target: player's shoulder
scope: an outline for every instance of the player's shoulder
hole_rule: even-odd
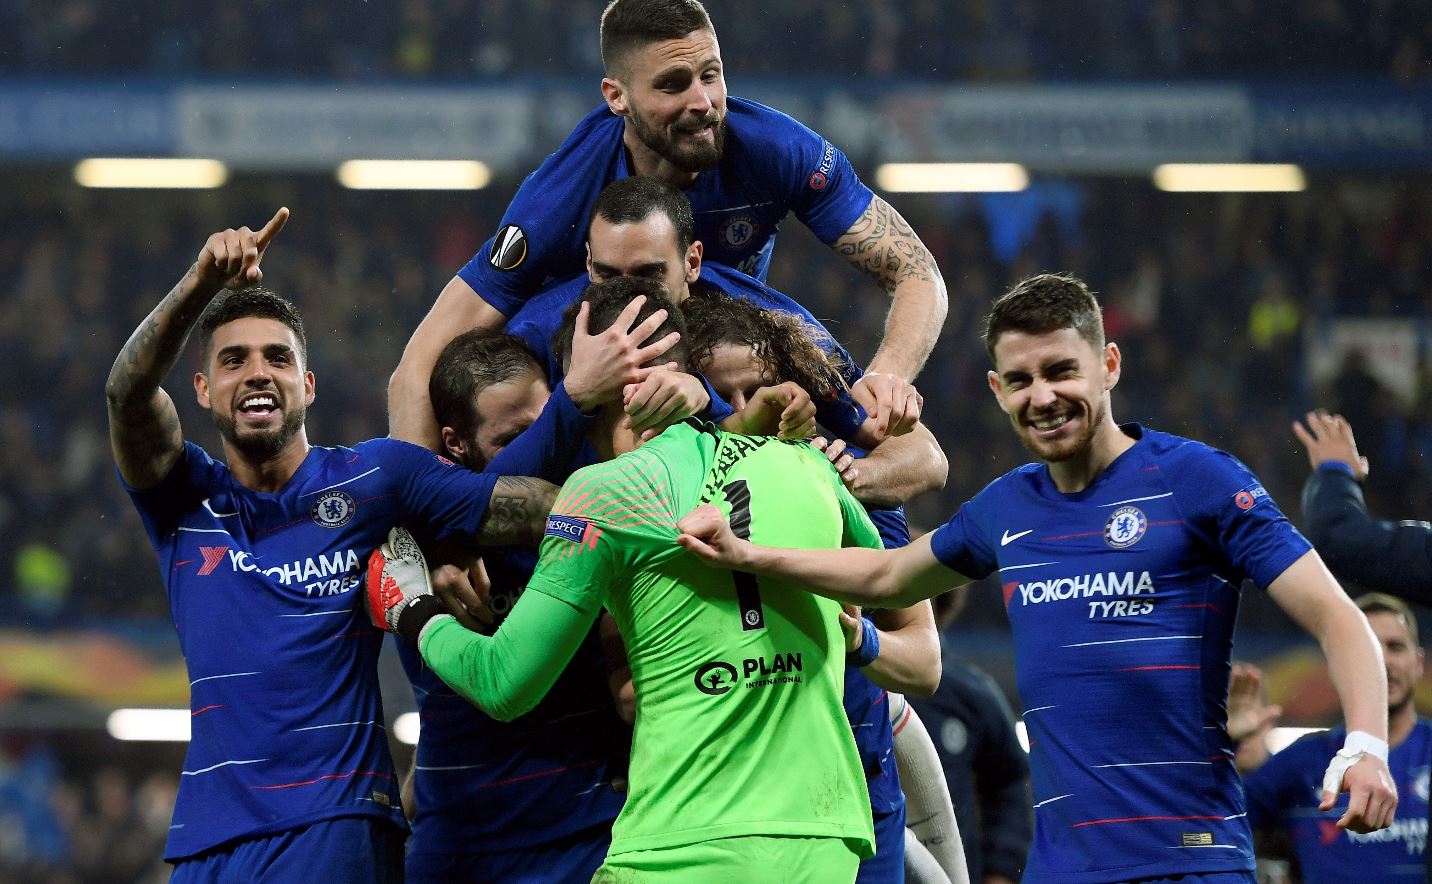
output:
[[[431,464],[436,466],[454,469],[464,469],[449,458],[414,443],[390,437],[379,437],[360,442],[350,447],[342,446],[326,447],[322,449],[323,455],[328,461],[342,464],[351,471],[363,473],[376,468],[410,469]]]
[[[1043,463],[1031,462],[1019,466],[992,480],[972,498],[971,502],[978,501],[982,503],[998,501],[1011,496],[1037,492],[1040,487],[1048,482],[1048,469]]]
[[[606,146],[620,147],[624,123],[621,117],[613,113],[604,103],[585,115],[575,126],[552,156],[583,161],[591,161],[590,152]]]
[[[530,198],[604,186],[608,174],[614,171],[622,146],[622,120],[603,105],[587,114],[573,129],[559,147],[542,162],[523,182],[522,191]]]
[[[1148,457],[1176,459],[1215,459],[1229,456],[1225,452],[1200,441],[1133,423],[1122,425],[1120,429],[1135,438],[1142,453]]]
[[[765,139],[776,142],[783,136],[815,134],[810,128],[790,115],[762,103],[729,95],[727,101],[727,125],[744,140]]]

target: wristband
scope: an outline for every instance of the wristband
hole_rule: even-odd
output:
[[[1337,754],[1348,757],[1360,754],[1365,754],[1374,756],[1386,763],[1388,758],[1389,750],[1388,743],[1366,732],[1360,731],[1349,731],[1346,736],[1344,746]]]
[[[1318,471],[1338,472],[1351,477],[1355,477],[1355,473],[1352,466],[1345,462],[1338,460],[1327,460],[1320,463],[1317,468]]]
[[[406,603],[399,613],[395,631],[415,647],[419,647],[421,634],[425,626],[435,617],[444,613],[441,602],[431,593],[417,596]]]
[[[880,652],[878,631],[870,618],[861,616],[862,642],[859,648],[847,654],[847,665],[859,668],[864,668],[876,660]]]

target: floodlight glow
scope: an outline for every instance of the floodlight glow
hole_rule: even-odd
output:
[[[1269,752],[1275,754],[1281,751],[1308,734],[1319,732],[1326,729],[1323,728],[1289,727],[1275,727],[1270,730],[1266,737],[1265,744]]]
[[[1306,180],[1301,167],[1291,164],[1165,164],[1157,167],[1153,174],[1154,185],[1161,190],[1176,192],[1299,192],[1306,188]]]
[[[351,160],[341,164],[337,171],[337,180],[344,186],[351,189],[372,190],[476,190],[487,186],[491,178],[490,170],[485,164],[477,161],[395,160]]]
[[[419,714],[415,712],[409,712],[398,715],[393,723],[393,735],[399,741],[407,745],[416,745],[418,741],[420,732],[420,721]]]
[[[1029,177],[1023,165],[1011,163],[888,163],[878,167],[875,174],[877,186],[888,192],[1011,192],[1022,191],[1028,186]]]
[[[80,161],[74,168],[74,178],[79,185],[92,188],[169,189],[204,189],[220,187],[227,180],[228,174],[224,163],[210,159],[150,158],[90,158]]]
[[[112,711],[107,720],[106,727],[110,736],[117,740],[133,741],[186,742],[190,740],[192,713],[186,709],[140,708],[122,708]]]

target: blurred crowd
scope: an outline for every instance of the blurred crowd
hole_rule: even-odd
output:
[[[1239,78],[1299,75],[1388,78],[1404,81],[1428,79],[1432,50],[1432,7],[1419,0],[1314,0],[1296,3],[1265,3],[1248,0],[912,0],[844,4],[797,0],[727,4],[708,2],[729,65],[744,76],[763,74],[1007,81],[1034,78]],[[0,0],[0,74],[379,78],[402,77],[454,78],[590,74],[601,69],[595,31],[603,0],[412,0],[294,5],[271,0],[213,6],[170,0]]]
[[[18,743],[0,747],[0,795],[4,809],[0,813],[0,881],[33,884],[147,884],[169,880],[169,867],[160,859],[173,808],[178,780],[172,769],[156,773],[147,765],[88,762],[88,776],[76,776],[77,763],[66,764],[51,746],[41,741]]]
[[[929,423],[951,460],[946,491],[916,500],[909,511],[917,528],[931,529],[992,478],[1027,459],[988,392],[978,325],[991,300],[1024,275],[1052,270],[1077,272],[1102,294],[1110,335],[1124,348],[1126,371],[1114,397],[1115,417],[1198,438],[1235,453],[1260,475],[1284,510],[1294,515],[1307,464],[1289,429],[1290,420],[1315,404],[1347,413],[1373,466],[1368,488],[1373,511],[1395,516],[1425,515],[1432,496],[1432,386],[1424,370],[1410,398],[1384,387],[1355,349],[1318,385],[1302,370],[1307,329],[1334,315],[1400,317],[1416,324],[1432,319],[1432,211],[1419,190],[1367,181],[1334,183],[1295,195],[1223,196],[1163,194],[1138,181],[1039,184],[1021,195],[896,197],[895,201],[934,252],[949,286],[951,310],[944,336],[919,381]],[[470,194],[364,195],[316,178],[243,180],[219,192],[146,198],[141,206],[123,192],[81,191],[57,178],[47,187],[4,185],[32,196],[0,208],[0,372],[0,532],[11,541],[0,548],[7,617],[31,628],[165,617],[167,604],[150,546],[116,478],[107,443],[102,385],[125,337],[181,275],[211,231],[246,223],[258,225],[283,203],[295,214],[265,261],[266,282],[295,299],[307,316],[318,395],[308,420],[314,444],[347,444],[386,433],[384,386],[408,336],[442,286],[495,226],[513,183]],[[810,306],[862,361],[871,357],[881,332],[887,298],[793,222],[778,243],[770,282]],[[189,387],[198,351],[193,345],[166,385],[181,409],[186,436],[218,453],[218,436]]]

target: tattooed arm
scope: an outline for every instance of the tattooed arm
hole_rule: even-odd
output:
[[[172,468],[184,450],[178,414],[170,395],[159,386],[177,361],[193,327],[208,305],[222,288],[239,288],[259,282],[263,276],[258,265],[268,244],[288,220],[289,211],[283,207],[257,234],[246,227],[211,235],[191,268],[132,334],[115,360],[105,387],[112,449],[122,477],[133,487],[142,489],[157,485]]]
[[[477,541],[485,545],[520,545],[535,546],[540,541],[546,526],[546,520],[559,490],[558,486],[536,478],[507,476],[498,479],[494,488],[488,510],[479,527]]]
[[[875,196],[868,207],[832,246],[855,267],[874,279],[893,299],[880,348],[868,367],[867,375],[892,375],[911,382],[922,368],[939,336],[947,311],[946,287],[934,259],[904,218],[880,196]]]

